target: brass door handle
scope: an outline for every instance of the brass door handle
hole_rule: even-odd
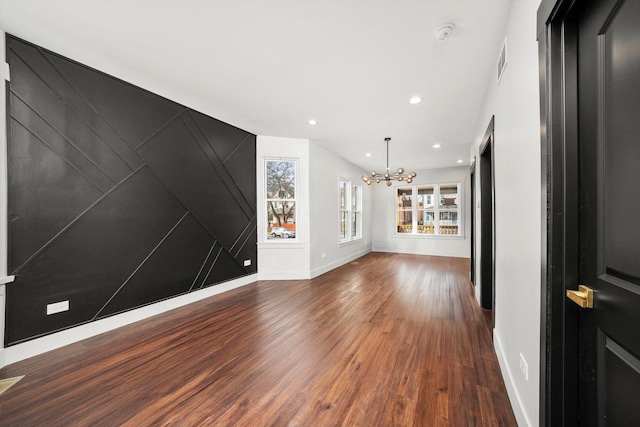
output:
[[[566,290],[566,296],[582,308],[593,308],[593,290],[583,285],[579,285],[578,291],[572,290]]]

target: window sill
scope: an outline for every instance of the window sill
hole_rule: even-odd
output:
[[[271,241],[259,243],[257,245],[259,249],[297,249],[304,248],[308,245],[300,241],[296,241],[292,239],[293,240],[287,241],[279,241],[273,242]]]
[[[460,235],[430,234],[405,233],[393,233],[390,237],[397,238],[413,238],[422,239],[426,238],[427,239],[433,238],[438,239],[445,239],[462,240],[466,239],[464,235]]]
[[[362,237],[361,237],[350,240],[340,240],[338,244],[338,247],[348,246],[362,242]]]

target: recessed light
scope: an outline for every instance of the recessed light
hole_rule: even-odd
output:
[[[452,23],[447,23],[437,28],[434,34],[437,40],[439,41],[443,41],[447,39],[455,29],[457,27]]]
[[[435,144],[434,143],[433,148],[441,148],[441,144],[437,144],[439,143]]]
[[[410,98],[409,103],[413,105],[420,103],[422,100],[423,99],[419,96],[414,96]]]
[[[464,160],[461,159],[457,160],[457,163],[463,163],[463,161]]]
[[[370,153],[366,153],[366,155],[365,153],[366,157],[370,157],[373,155]]]
[[[314,119],[311,119],[306,122],[310,125],[317,125],[318,123],[318,121]]]

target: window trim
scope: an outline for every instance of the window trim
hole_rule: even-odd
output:
[[[300,243],[298,231],[298,222],[299,198],[298,194],[299,188],[299,158],[279,157],[263,157],[263,174],[264,178],[263,191],[263,199],[262,201],[267,219],[263,232],[265,233],[263,242],[272,245],[283,244],[292,245]],[[288,199],[268,198],[268,189],[267,166],[268,162],[279,162],[293,162],[295,166],[294,169],[294,186],[295,190],[293,199]],[[281,201],[293,202],[295,205],[294,220],[296,236],[292,238],[282,239],[270,239],[268,231],[269,223],[268,215],[269,211],[268,204],[270,201],[283,202]]]
[[[338,186],[338,201],[339,199],[338,210],[339,216],[338,220],[339,230],[338,236],[339,240],[339,244],[347,244],[351,242],[357,241],[362,239],[362,186],[357,184],[353,184],[352,180],[343,177],[339,177]],[[342,208],[341,187],[344,182],[345,186],[345,209]],[[359,219],[356,223],[356,236],[353,235],[353,214],[355,213]],[[341,237],[343,212],[346,213],[345,218],[345,237]],[[353,193],[355,187],[357,189],[356,198],[356,209],[354,209],[353,202]]]
[[[447,181],[438,183],[404,184],[394,186],[393,199],[393,237],[399,237],[422,238],[438,238],[457,239],[464,238],[464,192],[463,181]],[[434,224],[434,234],[418,233],[418,215],[419,207],[417,202],[418,188],[433,187],[433,194],[434,202],[433,206]],[[402,188],[411,188],[412,206],[411,205],[412,225],[411,223],[412,231],[409,233],[402,233],[398,231],[398,215],[401,212],[397,203],[398,199],[398,191]],[[458,204],[456,210],[444,210],[440,208],[440,187],[451,185],[457,185]],[[457,212],[458,216],[458,234],[440,234],[440,212]],[[421,208],[424,212],[427,209]]]

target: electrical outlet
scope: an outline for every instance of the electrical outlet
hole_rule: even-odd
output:
[[[66,311],[70,310],[69,309],[69,300],[59,302],[50,304],[47,305],[47,315],[49,315]]]
[[[251,264],[251,260],[249,259],[245,260],[244,259],[244,264],[245,268],[246,266],[250,266]]]
[[[528,381],[528,366],[526,361],[521,352],[520,355],[520,368],[526,380]]]
[[[321,257],[322,255],[322,258],[326,258],[326,253],[322,253]]]

